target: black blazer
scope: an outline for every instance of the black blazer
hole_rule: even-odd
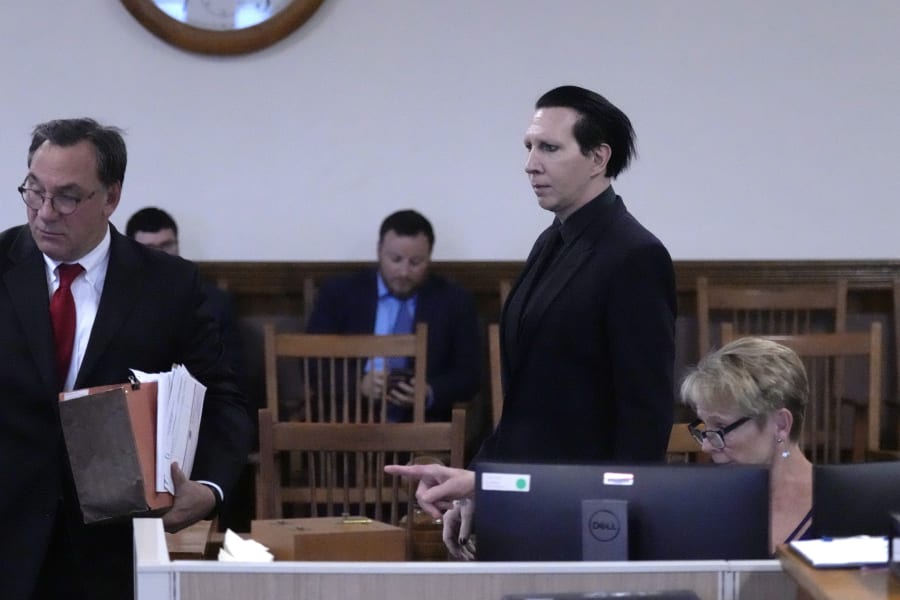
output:
[[[60,429],[57,396],[60,385],[55,371],[45,263],[26,225],[0,233],[0,383],[0,542],[0,574],[4,598],[28,598],[46,556],[58,560],[58,578],[72,577],[73,582],[66,595],[78,599],[77,584],[83,585],[85,598],[128,597],[133,593],[132,522],[84,526],[75,495]],[[109,264],[97,314],[75,388],[126,382],[130,368],[153,372],[171,369],[172,363],[182,363],[208,388],[192,478],[216,482],[228,494],[243,466],[252,443],[252,429],[243,398],[224,363],[222,343],[212,319],[201,307],[203,300],[198,272],[194,264],[141,246],[112,229]]]
[[[469,292],[439,276],[431,274],[418,292],[415,321],[428,323],[428,343],[427,376],[434,395],[433,405],[426,412],[426,419],[431,421],[450,420],[453,403],[470,401],[478,390],[480,382],[480,352],[478,318],[473,298]],[[308,333],[330,333],[353,334],[370,333],[374,331],[378,297],[376,269],[369,269],[323,282],[307,326]]]
[[[676,313],[674,270],[668,252],[658,240],[636,221],[610,187],[607,199],[602,195],[569,218],[586,217],[587,222],[570,241],[524,303],[514,301],[524,279],[534,267],[550,229],[540,235],[521,274],[512,289],[501,318],[501,348],[504,407],[499,426],[480,449],[477,459],[591,462],[661,460],[664,456],[673,417],[674,326]]]

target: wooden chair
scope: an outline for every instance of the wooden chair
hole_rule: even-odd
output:
[[[283,518],[286,504],[295,509],[292,516],[301,517],[311,516],[360,515],[396,525],[404,524],[407,530],[408,550],[411,554],[413,518],[403,519],[404,515],[414,515],[414,483],[384,474],[385,464],[406,464],[410,462],[429,462],[423,458],[439,454],[449,454],[449,466],[463,468],[465,439],[465,412],[454,408],[451,422],[405,423],[324,423],[278,422],[270,409],[260,409],[259,414],[260,457],[256,485],[256,501],[257,519]],[[303,472],[289,474],[284,459],[298,455],[302,458]]]
[[[669,463],[682,463],[709,462],[709,455],[703,452],[701,447],[689,432],[688,427],[688,423],[674,423],[672,427],[666,453],[666,461]]]
[[[797,285],[766,288],[743,286],[710,284],[706,277],[698,277],[696,285],[698,341],[699,357],[705,356],[710,351],[712,323],[731,322],[735,331],[743,334],[782,335],[821,332],[841,332],[846,330],[847,299],[847,282],[839,279],[834,285]]]
[[[503,392],[501,374],[500,339],[499,328],[499,324],[488,324],[488,341],[490,376],[490,385],[492,416],[493,427],[496,428],[502,415],[503,401]]]
[[[419,323],[413,335],[357,335],[276,333],[274,327],[266,326],[264,330],[264,345],[267,407],[278,420],[327,421],[386,421],[388,385],[382,390],[381,397],[373,399],[363,396],[358,384],[363,375],[367,360],[377,357],[411,357],[414,362],[414,391],[413,422],[425,422],[425,401],[427,390],[427,325]],[[284,398],[279,392],[279,370],[287,368],[290,363],[300,374],[301,383],[300,398]],[[280,414],[279,406],[288,408],[293,414]]]
[[[893,316],[893,323],[895,362],[895,384],[893,388],[893,409],[895,416],[900,409],[900,363],[900,277],[895,277],[892,282]],[[883,448],[876,452],[869,451],[866,456],[867,460],[900,460],[900,417],[893,417],[896,424],[894,449]],[[891,419],[891,414],[887,411],[885,418]]]
[[[862,462],[868,453],[878,453],[880,445],[882,354],[882,326],[877,322],[871,324],[869,331],[853,332],[761,336],[789,347],[795,351],[804,362],[810,387],[810,394],[802,435],[802,448],[813,463],[840,462],[849,454],[851,462]],[[849,361],[865,361],[867,373],[867,396],[862,402],[847,398],[844,384],[846,380],[845,367]],[[723,344],[742,336],[734,331],[730,324],[722,324]],[[848,413],[853,421],[847,424]]]

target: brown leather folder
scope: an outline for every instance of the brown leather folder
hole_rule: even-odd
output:
[[[60,417],[70,464],[85,523],[91,523],[135,516],[154,516],[166,511],[173,503],[173,496],[166,492],[156,492],[156,425],[157,383],[150,382],[140,384],[130,383],[77,390],[60,394]]]

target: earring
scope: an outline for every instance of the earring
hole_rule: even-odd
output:
[[[781,457],[784,458],[788,458],[791,454],[789,450],[783,450],[781,453]],[[777,438],[776,440],[778,444],[782,444],[784,440],[781,438]]]

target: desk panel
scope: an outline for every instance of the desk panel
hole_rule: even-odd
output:
[[[480,600],[500,600],[504,594],[517,593],[622,591],[651,591],[665,589],[687,589],[695,591],[703,600],[756,600],[760,598],[793,598],[798,586],[782,571],[778,561],[565,562],[516,563],[410,562],[405,563],[293,562],[259,563],[223,563],[212,561],[169,561],[166,549],[160,549],[154,519],[145,527],[135,527],[138,600],[249,600],[279,598],[301,598],[305,600],[395,600],[403,599],[454,600],[469,598]]]

